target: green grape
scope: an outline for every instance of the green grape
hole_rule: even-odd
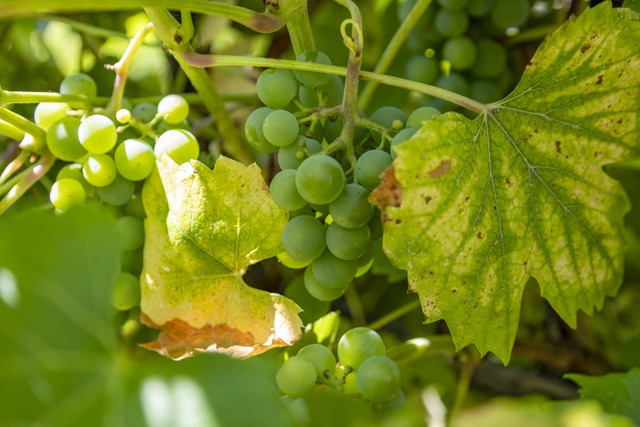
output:
[[[78,139],[78,129],[80,125],[80,120],[74,117],[64,117],[49,126],[46,135],[46,139],[47,145],[52,154],[59,159],[66,161],[75,161],[85,156],[87,152]]]
[[[154,149],[155,158],[160,160],[165,152],[175,162],[179,165],[189,161],[193,159],[197,159],[199,154],[199,145],[194,135],[188,131],[180,129],[174,129],[164,132],[157,140]]]
[[[270,68],[261,73],[256,82],[256,88],[257,94],[262,103],[272,108],[283,108],[287,106],[298,92],[298,83],[290,70]]]
[[[343,124],[343,118],[340,116],[335,119],[329,118],[325,121],[324,126],[325,139],[329,142],[334,141],[340,134],[342,130]],[[367,129],[357,127],[355,131],[353,138],[354,143],[358,143],[362,141],[369,136],[369,132]],[[360,117],[364,117],[364,113],[360,113]]]
[[[304,282],[305,288],[311,296],[321,301],[332,301],[337,299],[344,294],[346,290],[346,286],[342,288],[333,288],[320,284],[313,275],[310,266],[305,269],[304,276]]]
[[[122,250],[128,251],[132,251],[142,247],[144,240],[144,229],[143,222],[140,218],[129,216],[123,216],[117,220],[116,225],[115,223],[116,232],[120,238],[121,246]]]
[[[392,160],[390,154],[382,150],[371,150],[362,154],[357,160],[354,172],[355,177],[358,183],[368,190],[371,191],[380,184],[380,176],[384,170],[391,164]]]
[[[270,191],[273,201],[282,209],[288,211],[292,211],[300,209],[306,205],[307,203],[298,192],[295,181],[296,171],[292,169],[286,169],[275,175],[270,185]]]
[[[297,275],[291,279],[284,290],[284,296],[294,301],[299,305],[303,311],[299,315],[302,322],[306,325],[317,320],[329,312],[329,301],[321,301],[313,297],[306,289],[304,283],[304,279],[302,275]]]
[[[330,213],[336,223],[341,226],[347,228],[357,228],[366,224],[371,218],[373,214],[373,206],[369,203],[368,199],[370,192],[360,184],[346,184],[341,194],[334,200],[330,203],[329,208]]]
[[[356,382],[357,372],[352,371],[347,374],[346,369],[342,364],[338,364],[334,372],[334,376],[339,379],[344,380],[343,389],[343,393],[346,395],[356,395],[360,394]]]
[[[245,134],[248,142],[257,151],[268,153],[275,153],[279,148],[273,145],[265,138],[263,130],[263,124],[267,116],[275,110],[268,107],[260,107],[249,114],[245,122]]]
[[[299,134],[318,141],[322,141],[324,138],[324,128],[322,122],[318,120],[314,122],[310,121],[299,123]]]
[[[167,124],[177,124],[186,119],[189,113],[189,104],[182,96],[175,94],[171,94],[162,98],[158,104],[157,108],[157,112]]]
[[[381,338],[377,332],[365,327],[356,327],[346,332],[339,341],[338,346],[338,358],[343,365],[350,366],[357,371],[361,363],[372,356],[383,356],[385,353],[385,346]]]
[[[502,95],[499,86],[495,83],[489,80],[479,79],[481,80],[475,80],[471,85],[471,97],[474,99],[483,103],[489,103],[497,101],[501,99]]]
[[[330,106],[334,106],[341,103],[342,101],[344,89],[344,82],[340,77],[335,75],[331,75],[329,81],[326,85],[322,86],[323,100],[324,105]]]
[[[78,129],[78,138],[83,147],[89,152],[93,154],[102,154],[108,152],[115,146],[117,139],[117,133],[115,125],[111,119],[103,115],[96,114],[87,117],[82,120]]]
[[[284,147],[280,147],[277,154],[278,164],[281,169],[297,169],[305,158],[306,158],[305,149],[311,154],[319,152],[322,150],[322,145],[317,140],[305,137],[306,136],[300,136],[296,141],[289,145]]]
[[[107,185],[102,187],[98,187],[97,191],[100,198],[108,204],[115,206],[121,206],[127,203],[131,198],[135,190],[133,182],[118,175],[114,180],[114,181]]]
[[[409,59],[405,65],[404,72],[405,78],[427,84],[434,84],[440,73],[439,63],[437,59],[424,56],[425,55],[415,55]]]
[[[313,217],[304,215],[292,218],[284,228],[282,236],[282,242],[285,249],[290,256],[295,259],[301,261],[312,261],[323,253],[326,247],[325,228],[318,220]]]
[[[415,128],[405,128],[396,135],[393,139],[391,143],[390,150],[390,154],[391,158],[395,160],[397,158],[397,154],[395,150],[395,147],[411,138],[418,130]]]
[[[472,74],[478,77],[491,78],[497,77],[501,72],[507,68],[507,51],[502,45],[491,39],[482,39],[477,42],[477,48],[478,52],[476,60],[471,70]]]
[[[452,71],[448,76],[442,76],[436,81],[435,86],[457,93],[464,96],[470,96],[470,88],[468,82],[462,75]],[[437,99],[437,106],[442,110],[453,109],[458,107],[455,104]]]
[[[381,213],[379,209],[374,209],[374,214],[372,218],[368,224],[370,230],[371,236],[371,240],[377,240],[382,238],[382,232],[383,234]]]
[[[146,215],[142,201],[141,193],[134,193],[127,203],[126,203],[124,207],[124,211],[126,215],[133,216],[142,219],[146,218]]]
[[[83,165],[78,163],[70,163],[61,168],[58,172],[56,176],[56,180],[58,180],[66,178],[70,178],[75,180],[82,184],[83,187],[87,196],[92,195],[95,190],[95,187],[88,183],[84,177],[82,171]]]
[[[444,59],[449,61],[453,70],[465,70],[470,68],[476,60],[477,54],[477,48],[473,40],[465,36],[455,36],[448,39],[444,44],[442,54]]]
[[[334,158],[321,154],[316,154],[304,160],[297,170],[296,177],[296,186],[300,194],[307,202],[319,205],[328,204],[337,198],[343,190],[346,178],[340,164]]]
[[[269,113],[265,118],[263,125],[263,133],[268,142],[278,147],[283,147],[292,144],[297,138],[299,134],[299,125],[297,120],[293,114],[285,110],[276,110]]]
[[[83,95],[89,97],[94,97],[97,93],[97,86],[93,78],[86,74],[82,73],[75,73],[64,78],[60,85],[60,93],[66,95]]]
[[[441,114],[438,110],[432,107],[420,107],[412,112],[408,117],[406,127],[409,128],[414,128],[418,129],[421,128],[425,121],[426,121]]]
[[[386,106],[380,108],[373,113],[370,117],[372,121],[386,128],[392,128],[394,121],[398,120],[402,122],[403,126],[406,122],[407,118],[405,114],[399,108],[391,106]],[[371,132],[374,139],[378,144],[381,140],[381,135],[376,132]]]
[[[315,217],[315,213],[312,208],[309,204],[307,204],[300,209],[293,211],[290,212],[290,218],[295,218],[293,217],[304,215],[311,216]]]
[[[343,260],[357,260],[366,253],[370,240],[370,231],[367,225],[357,228],[348,229],[340,226],[334,222],[328,226],[326,233],[326,239],[327,247],[334,256]]]
[[[50,200],[54,207],[61,211],[65,212],[74,206],[81,205],[85,200],[86,196],[85,191],[81,183],[71,178],[63,178],[56,181],[52,186],[50,192]]]
[[[119,123],[124,124],[125,124],[129,123],[132,117],[131,113],[129,110],[125,109],[121,108],[123,109],[119,109],[116,113],[116,119]]]
[[[385,415],[390,414],[397,411],[406,406],[407,403],[406,398],[402,390],[403,389],[399,389],[395,396],[391,400],[384,402],[381,406],[379,410],[381,415]]]
[[[307,88],[301,85],[298,90],[298,99],[303,106],[307,108],[314,108],[320,106],[320,101],[322,94],[322,88]]]
[[[369,357],[361,363],[358,369],[357,382],[358,389],[365,398],[372,402],[379,403],[391,400],[400,390],[400,380],[401,382],[400,370],[396,362],[389,358],[383,355],[379,355]]]
[[[357,260],[358,264],[358,269],[356,273],[356,278],[360,277],[367,273],[371,268],[373,266],[374,258],[373,244],[370,242],[364,255]]]
[[[145,142],[135,139],[127,139],[117,146],[114,156],[114,160],[118,173],[128,180],[135,181],[143,180],[150,175],[155,165],[156,158],[152,147]]]
[[[113,182],[117,174],[115,165],[113,159],[109,156],[105,154],[96,154],[88,156],[83,166],[83,175],[90,184],[96,187],[102,187],[108,185]]]
[[[499,29],[504,31],[510,28],[523,26],[529,18],[531,10],[530,0],[495,0],[490,16],[491,22]]]
[[[300,261],[293,258],[285,251],[277,255],[278,260],[286,267],[293,269],[300,269],[305,267],[309,265],[312,261]]]
[[[473,17],[481,17],[487,15],[491,10],[493,6],[494,0],[469,0],[466,9],[468,14]]]
[[[339,288],[344,289],[353,279],[357,271],[357,262],[354,260],[344,260],[337,257],[327,250],[320,256],[311,263],[310,268],[313,276],[319,284],[331,288]]]
[[[111,297],[111,304],[116,310],[125,311],[139,305],[140,299],[140,288],[138,279],[130,273],[120,273],[113,287]]]
[[[143,266],[143,247],[132,251],[121,251],[121,257],[120,264],[122,272],[127,272],[131,274],[135,275],[139,277],[141,273]]]
[[[151,103],[144,102],[136,105],[132,111],[132,117],[136,120],[143,123],[148,123],[152,121],[158,113],[156,105]]]
[[[280,368],[276,376],[276,381],[281,392],[292,398],[300,397],[309,393],[315,388],[316,380],[316,371],[312,363],[304,358],[295,356],[288,359]]]
[[[41,102],[36,107],[34,111],[34,120],[36,124],[47,131],[52,124],[66,117],[66,114],[70,107],[67,103],[45,102]]]
[[[156,130],[158,134],[160,134],[172,129],[180,129],[190,131],[191,127],[186,119],[175,124],[171,124],[165,121],[160,121],[156,126]]]
[[[434,18],[435,29],[444,36],[451,37],[461,35],[465,33],[469,25],[469,19],[466,11],[456,10],[440,9],[436,14]]]
[[[438,0],[438,2],[443,8],[451,10],[459,10],[465,8],[468,2],[468,0]]]
[[[328,84],[331,78],[331,74],[298,70],[294,70],[293,73],[298,82],[305,87],[314,88]],[[297,56],[296,60],[302,62],[326,65],[332,65],[330,58],[322,51],[314,50],[306,51]]]
[[[316,375],[321,378],[324,377],[324,372],[329,370],[332,374],[336,366],[336,360],[334,355],[328,347],[315,343],[304,346],[296,355],[305,359],[312,363],[316,371]]]

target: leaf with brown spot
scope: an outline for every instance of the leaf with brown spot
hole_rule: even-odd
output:
[[[640,156],[640,22],[633,12],[604,3],[562,26],[541,45],[525,72],[517,88],[502,101],[489,105],[474,121],[452,112],[429,120],[411,139],[395,147],[398,155],[393,164],[393,175],[387,174],[370,198],[384,211],[384,249],[393,264],[408,271],[410,289],[418,293],[428,321],[445,320],[459,349],[473,342],[483,354],[491,350],[506,364],[509,360],[519,320],[522,292],[530,276],[538,280],[542,294],[569,325],[576,326],[576,313],[580,310],[591,313],[602,305],[606,296],[615,294],[622,280],[624,247],[623,216],[630,206],[620,185],[602,171],[603,165]],[[399,207],[388,201],[389,186],[394,194],[402,194]]]
[[[238,357],[247,357],[259,354],[273,347],[290,345],[300,337],[302,324],[297,314],[301,310],[294,302],[280,295],[249,287],[242,278],[247,267],[281,252],[281,233],[288,219],[287,213],[278,208],[271,199],[259,169],[256,165],[247,166],[220,156],[213,171],[196,160],[179,166],[166,156],[158,164],[158,169],[146,183],[143,190],[143,201],[147,215],[145,231],[144,267],[141,278],[141,308],[144,323],[161,331],[157,340],[144,346],[176,360],[198,352],[211,351],[226,353]]]

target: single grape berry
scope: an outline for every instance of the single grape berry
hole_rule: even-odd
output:
[[[316,154],[304,160],[297,170],[296,177],[296,186],[300,194],[307,202],[318,205],[324,205],[329,203],[336,199],[343,190],[346,179],[341,166],[335,159],[329,156],[321,154]]]
[[[272,108],[283,108],[287,106],[298,92],[298,84],[290,70],[270,68],[262,72],[258,78],[256,84],[256,88],[257,94],[262,103]]]
[[[354,173],[357,181],[365,188],[370,191],[379,185],[381,179],[380,177],[383,171],[391,164],[392,160],[390,154],[383,150],[371,150],[364,153],[357,159]]]
[[[361,227],[350,229],[339,226],[337,223],[333,222],[328,227],[326,233],[326,241],[328,250],[335,256],[343,260],[357,260],[366,253],[370,240],[370,231],[367,225]]]
[[[380,108],[373,113],[370,118],[371,120],[385,128],[393,128],[394,122],[398,121],[402,122],[403,127],[406,122],[407,118],[403,111],[396,107],[390,106],[386,106]],[[381,140],[381,134],[376,132],[371,131],[371,135],[378,144]]]
[[[93,78],[86,74],[82,73],[75,73],[64,78],[60,85],[60,93],[66,95],[81,95],[89,97],[94,97],[97,93],[97,86]]]
[[[155,165],[156,158],[153,149],[150,145],[143,141],[135,139],[127,139],[120,144],[115,151],[114,160],[118,173],[128,180],[135,181],[143,180],[150,175]]]
[[[117,139],[117,133],[115,125],[111,119],[103,115],[96,114],[87,117],[82,120],[78,129],[78,138],[83,147],[89,152],[95,154],[102,154],[108,152],[115,146]]]
[[[171,94],[162,98],[158,104],[157,111],[164,121],[170,124],[177,124],[186,119],[189,113],[189,104],[182,96],[175,94]]]
[[[368,358],[361,363],[358,369],[356,382],[360,393],[367,399],[373,402],[378,403],[389,401],[400,391],[400,370],[396,362],[389,358],[383,355],[376,355]]]
[[[265,118],[263,124],[263,133],[268,142],[278,147],[284,147],[293,143],[297,138],[299,134],[299,125],[297,120],[293,114],[285,110],[276,110],[269,113]]]
[[[174,129],[164,132],[157,140],[154,149],[155,158],[160,160],[165,152],[175,162],[180,165],[193,159],[197,159],[199,154],[199,146],[198,142],[193,134],[186,130],[180,129]]]
[[[313,364],[309,361],[302,357],[294,356],[288,359],[281,367],[276,376],[276,381],[280,390],[283,393],[292,398],[300,397],[309,393],[314,389],[316,381],[316,371]]]
[[[278,149],[278,164],[281,169],[297,169],[304,159],[308,157],[305,153],[313,154],[321,151],[322,147],[321,143],[314,139],[308,138],[304,136],[299,136],[296,141],[289,145]]]
[[[144,228],[142,220],[138,218],[130,216],[123,216],[117,220],[115,227],[117,235],[119,236],[122,250],[131,251],[142,247],[144,240]]]
[[[441,114],[438,110],[432,107],[425,106],[427,107],[421,107],[415,110],[408,116],[406,127],[409,128],[414,128],[418,129],[422,127],[423,123],[428,120]]]
[[[448,39],[444,44],[442,50],[442,54],[443,58],[449,61],[453,70],[465,70],[470,68],[476,60],[477,56],[477,46],[471,38],[464,36],[455,36]]]
[[[318,282],[322,285],[331,288],[345,288],[355,277],[357,270],[357,262],[354,260],[344,260],[339,258],[332,254],[328,249],[323,254],[312,262],[310,266],[313,275]]]
[[[109,205],[116,206],[121,206],[127,203],[131,198],[135,192],[135,188],[133,182],[119,175],[108,185],[97,188],[97,192],[100,198]]]
[[[323,301],[332,301],[337,299],[344,294],[347,286],[340,288],[326,286],[318,282],[316,278],[313,275],[310,266],[305,269],[303,278],[305,287],[309,294],[318,300]]]
[[[338,357],[341,363],[346,366],[348,365],[357,370],[361,363],[368,358],[374,356],[381,356],[385,354],[385,346],[380,336],[374,331],[365,327],[356,327],[346,332],[339,341],[338,346]]]
[[[441,9],[436,14],[434,18],[435,28],[442,36],[451,37],[461,35],[465,33],[469,25],[469,18],[466,12],[462,10],[457,10]]]
[[[347,228],[357,228],[366,225],[373,215],[373,206],[369,203],[368,199],[370,192],[361,185],[352,183],[345,185],[341,194],[334,200],[330,203],[329,208],[330,213],[336,223],[341,226]]]
[[[138,104],[133,108],[132,113],[132,117],[136,120],[143,123],[148,123],[152,121],[155,117],[158,111],[156,105],[151,103],[146,102]]]
[[[294,70],[293,73],[295,77],[304,87],[313,88],[327,84],[331,78],[331,74],[319,73],[310,71]],[[314,50],[306,51],[297,56],[296,61],[327,65],[332,65],[330,58],[322,51]]]
[[[105,154],[94,154],[86,158],[83,167],[83,175],[90,184],[97,187],[102,187],[108,185],[115,180],[117,174],[115,165],[113,159],[109,156]]]
[[[51,125],[61,119],[65,118],[66,114],[69,109],[69,105],[65,103],[41,102],[36,107],[34,111],[34,120],[37,125],[46,130],[48,130]]]
[[[140,289],[138,279],[131,274],[122,272],[119,275],[114,285],[111,296],[111,304],[116,310],[123,311],[128,310],[138,305],[140,300]]]
[[[266,118],[274,110],[268,107],[260,107],[250,113],[245,122],[245,135],[250,145],[257,151],[268,153],[275,153],[279,148],[271,144],[266,138],[263,131],[263,125]]]
[[[49,126],[46,135],[46,139],[47,145],[52,154],[59,159],[66,161],[74,161],[79,159],[86,155],[87,151],[81,144],[78,138],[78,131],[80,124],[80,120],[74,117],[64,117]]]
[[[270,185],[270,190],[271,196],[275,203],[283,210],[292,211],[300,209],[308,203],[300,195],[296,187],[295,180],[296,171],[292,169],[285,169],[274,176]]]
[[[407,79],[427,84],[433,84],[440,74],[439,61],[434,58],[427,57],[423,55],[415,55],[407,61],[405,65],[404,74]]]
[[[335,370],[336,360],[332,351],[327,346],[315,343],[314,344],[310,344],[302,348],[297,354],[298,357],[301,357],[311,362],[314,366],[318,377],[323,377],[326,370],[330,371],[331,373]]]
[[[391,158],[395,160],[397,156],[395,149],[396,146],[406,141],[411,138],[411,136],[417,132],[417,128],[406,128],[399,132],[392,140],[390,148],[390,152]]]
[[[75,180],[70,178],[64,178],[58,180],[52,185],[50,193],[50,200],[54,207],[61,211],[65,212],[74,206],[81,205],[85,200],[86,195],[82,184]]]
[[[285,249],[290,256],[295,259],[301,261],[312,261],[323,253],[326,247],[325,231],[324,227],[318,220],[311,216],[303,215],[291,219],[284,228],[282,236],[282,242]]]

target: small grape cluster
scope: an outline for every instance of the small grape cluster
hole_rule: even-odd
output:
[[[188,102],[180,95],[167,95],[156,105],[149,103],[141,103],[132,108],[124,108],[117,111],[114,118],[96,112],[82,102],[75,104],[44,102],[37,105],[34,114],[34,122],[46,131],[46,145],[50,152],[58,159],[69,163],[60,168],[50,192],[50,201],[58,211],[63,212],[83,204],[109,206],[114,210],[115,226],[121,242],[123,271],[115,283],[112,303],[117,310],[127,310],[138,304],[139,297],[138,280],[134,274],[140,274],[141,255],[140,250],[144,241],[143,219],[145,215],[140,196],[141,182],[150,175],[155,167],[155,162],[165,153],[179,164],[199,156],[199,145],[194,135],[189,132],[186,120],[189,110]],[[78,73],[65,77],[60,86],[60,94],[96,97],[97,85],[89,75]]]
[[[346,395],[359,396],[372,403],[377,404],[403,398],[400,371],[396,362],[385,355],[385,346],[380,336],[373,330],[363,327],[356,327],[346,332],[341,338],[337,346],[338,364],[332,351],[326,346],[319,344],[311,344],[304,347],[294,356],[288,358],[281,367],[276,376],[276,381],[281,392],[292,398],[302,397],[310,393],[319,386],[330,387]]]
[[[380,175],[395,157],[394,146],[406,140],[427,120],[440,113],[432,107],[422,107],[408,117],[396,107],[384,107],[373,113],[368,120],[362,113],[357,123],[354,139],[357,159],[350,169],[342,151],[331,151],[331,144],[340,136],[344,119],[338,112],[344,86],[340,77],[311,72],[280,69],[266,69],[257,79],[257,94],[265,105],[251,112],[245,123],[245,133],[248,141],[256,150],[267,153],[276,153],[280,171],[273,178],[270,185],[271,197],[280,208],[291,212],[291,217],[282,234],[282,240],[285,251],[277,256],[284,265],[291,268],[305,268],[304,283],[309,294],[322,301],[331,301],[340,297],[353,279],[366,273],[371,266],[374,254],[372,242],[381,238],[380,225],[380,212],[372,206],[368,199],[371,191],[380,183]],[[331,64],[330,59],[321,51],[308,51],[299,56],[298,61]]]
[[[513,77],[508,66],[508,57],[506,48],[492,36],[500,37],[516,31],[527,23],[530,17],[531,7],[530,0],[438,0],[432,3],[408,37],[407,44],[414,53],[406,63],[404,73],[406,78],[446,89],[472,98],[481,102],[493,102],[502,98],[511,87]],[[416,0],[401,0],[398,4],[398,17],[400,21],[405,20]],[[427,97],[427,104],[441,110],[453,109],[453,104]]]

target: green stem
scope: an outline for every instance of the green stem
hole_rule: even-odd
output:
[[[31,166],[19,175],[20,179],[8,192],[6,196],[0,202],[0,214],[4,213],[15,202],[32,186],[51,169],[56,160],[56,159],[51,153],[47,152],[41,156],[40,160]]]
[[[304,7],[292,15],[287,21],[287,28],[291,41],[295,57],[306,51],[315,50],[315,43],[308,13],[307,4],[306,0],[304,2]]]
[[[30,150],[38,153],[44,149],[46,145],[46,132],[34,123],[18,114],[3,107],[0,107],[0,119],[24,131],[25,133],[30,134],[33,139],[31,142]]]
[[[309,71],[346,76],[347,68],[337,66],[302,62],[290,60],[227,55],[207,55],[190,52],[183,56],[186,62],[196,67],[241,66],[270,67]],[[383,84],[418,92],[442,99],[478,113],[482,113],[488,110],[487,105],[466,97],[444,89],[429,85],[405,79],[366,71],[360,71],[358,76],[364,80],[373,81]]]
[[[420,300],[416,300],[408,303],[402,306],[397,308],[372,322],[368,326],[368,328],[375,330],[381,329],[388,324],[398,319],[414,310],[420,306]]]
[[[451,357],[456,353],[454,344],[450,335],[435,335],[437,336],[419,337],[413,338],[393,347],[387,349],[386,355],[396,361],[400,365],[407,365],[419,360],[438,354]]]
[[[0,175],[0,185],[4,183],[8,178],[21,168],[23,164],[27,161],[30,155],[28,151],[22,150],[17,157],[10,162],[3,171]],[[0,190],[0,194],[4,194],[1,192]]]
[[[154,25],[158,35],[167,46],[178,46],[170,51],[200,96],[211,116],[215,118],[218,130],[224,141],[224,149],[229,155],[246,164],[253,162],[253,157],[243,140],[242,135],[226,110],[223,100],[214,85],[206,70],[194,67],[186,62],[184,57],[192,53],[188,40],[183,37],[186,33],[181,33],[180,24],[171,17],[168,11],[155,8],[145,9]]]
[[[119,32],[88,24],[63,16],[53,15],[48,15],[39,15],[37,19],[45,21],[56,21],[64,23],[68,25],[79,32],[96,37],[107,38],[114,38],[129,39],[129,37],[124,33]],[[144,42],[143,45],[158,46],[157,41],[153,43]]]
[[[22,130],[7,122],[0,120],[0,134],[10,138],[16,141],[19,141],[23,139],[25,134]]]
[[[380,74],[384,74],[392,63],[408,36],[424,13],[431,4],[433,0],[418,0],[410,12],[407,19],[404,20],[393,36],[377,63],[373,72]],[[360,110],[366,110],[376,90],[378,83],[369,81],[362,92],[359,103]]]
[[[560,24],[550,24],[552,25],[541,26],[532,28],[512,37],[506,38],[504,42],[506,46],[511,46],[523,43],[540,40],[544,38],[549,34],[554,31],[558,28]]]
[[[478,362],[478,357],[470,352],[462,352],[462,363],[457,386],[454,406],[448,414],[448,418],[452,419],[461,408],[465,401],[473,377],[473,373]]]
[[[0,105],[19,104],[28,104],[44,102],[78,103],[88,103],[93,105],[100,104],[105,104],[109,101],[110,97],[88,97],[81,95],[65,95],[53,92],[36,92],[14,91],[5,90],[0,95]]]
[[[112,93],[112,97],[108,109],[108,114],[114,115],[119,110],[121,106],[127,79],[129,67],[134,56],[144,39],[153,29],[153,23],[148,23],[135,35],[119,61],[111,67],[115,73],[114,87]]]
[[[350,313],[352,318],[355,325],[366,325],[366,318],[361,301],[357,293],[352,285],[349,285],[345,293],[345,299],[349,308]]]
[[[0,0],[0,17],[6,17],[26,15],[32,15],[41,11],[56,12],[64,12],[134,10],[146,7],[160,7],[170,9],[183,9],[198,13],[222,16],[256,31],[264,33],[274,32],[283,27],[285,23],[282,19],[270,13],[261,13],[242,7],[224,3],[207,0],[107,0],[102,1],[90,0]]]

